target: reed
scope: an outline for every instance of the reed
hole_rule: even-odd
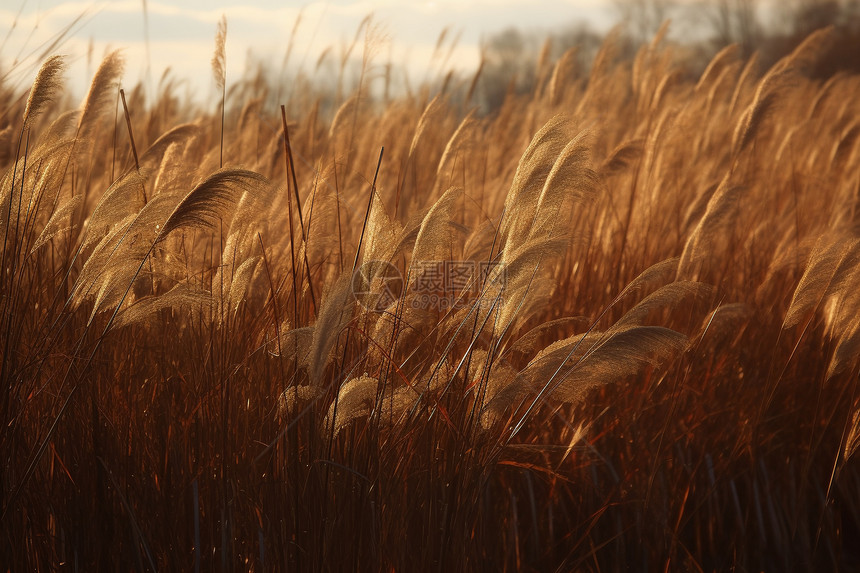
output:
[[[3,238],[0,314],[0,564],[10,571],[73,568],[100,570],[652,570],[854,570],[860,563],[860,476],[856,457],[860,411],[860,289],[858,217],[860,78],[845,73],[821,82],[808,74],[832,33],[818,31],[789,56],[762,73],[733,46],[721,51],[701,74],[694,74],[659,36],[626,62],[617,32],[608,37],[589,73],[577,67],[575,51],[552,63],[546,48],[532,92],[510,95],[493,114],[470,107],[483,73],[375,101],[373,60],[379,36],[369,21],[360,82],[349,94],[346,47],[336,95],[288,90],[256,77],[227,92],[223,19],[212,64],[222,102],[216,114],[178,104],[168,82],[151,103],[119,90],[123,60],[109,53],[79,110],[61,106],[63,58],[48,58],[13,112],[0,115],[0,234]],[[269,109],[267,93],[293,94]],[[119,92],[124,117],[109,109]],[[124,123],[129,139],[108,136]]]

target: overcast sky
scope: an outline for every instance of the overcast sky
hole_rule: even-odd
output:
[[[388,38],[380,51],[380,58],[407,65],[418,79],[430,65],[435,44],[443,29],[449,28],[449,38],[460,37],[451,62],[452,66],[471,71],[478,65],[480,38],[513,26],[526,30],[554,30],[584,21],[603,31],[615,20],[609,0],[410,0],[337,0],[306,2],[275,0],[223,0],[103,0],[99,1],[27,0],[3,0],[0,6],[0,74],[25,86],[31,82],[39,63],[39,56],[64,29],[69,29],[65,40],[54,52],[70,55],[69,84],[82,93],[107,48],[122,48],[127,62],[124,83],[129,86],[146,77],[148,57],[155,82],[169,66],[176,78],[187,79],[197,95],[212,87],[210,66],[216,26],[222,14],[227,18],[228,81],[244,70],[249,49],[258,57],[269,58],[279,67],[299,13],[301,17],[291,63],[312,69],[320,53],[329,45],[337,51],[352,39],[361,21],[370,14]],[[145,41],[147,29],[150,43],[149,53]],[[92,42],[92,58],[87,57]]]

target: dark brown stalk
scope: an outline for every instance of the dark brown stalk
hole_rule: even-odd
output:
[[[127,104],[124,89],[120,89],[120,94],[124,110],[125,118],[130,140],[131,147],[135,164],[135,168],[139,175],[140,172],[139,159],[134,139],[129,110]],[[145,187],[142,182],[141,187],[144,206],[148,203]]]
[[[134,139],[133,131],[131,123],[129,110],[127,104],[124,89],[120,89],[120,94],[124,110],[125,118],[130,140],[131,147],[134,159],[136,171],[140,171],[139,159]]]
[[[374,195],[376,191],[376,184],[384,152],[384,147],[382,147],[379,156],[374,177],[370,189],[368,203],[358,244],[352,268],[352,274],[354,275],[356,269],[360,254],[367,223],[370,215]],[[339,391],[336,384],[333,392],[335,392],[330,427],[326,429],[328,436],[328,441],[326,459],[330,459],[332,455],[332,449],[334,441],[337,416]],[[351,329],[347,328],[343,352],[339,372],[345,372],[347,354]],[[324,484],[324,494],[323,499],[328,501],[328,491],[330,475],[330,466],[326,463],[326,468]],[[324,530],[320,544],[321,555],[325,555],[325,550],[326,540]],[[324,515],[327,514],[327,507],[324,511]]]
[[[305,232],[301,202],[299,197],[297,180],[295,172],[294,162],[287,123],[285,106],[281,105],[284,138],[288,167],[291,174],[293,190],[295,197],[303,242],[305,246],[303,254],[304,263],[307,274],[308,285],[314,316],[316,313],[316,302],[313,287],[310,268],[307,256],[307,244],[309,232]],[[291,242],[291,251],[292,249],[292,212],[290,206]],[[288,195],[288,204],[292,204]],[[298,321],[294,323],[298,326]]]
[[[257,236],[259,242],[270,289],[273,313],[273,319],[274,323],[278,354],[281,359],[278,362],[282,380],[284,379],[281,340],[281,323],[277,300],[276,291],[271,273],[268,257],[263,242],[262,237],[258,231]],[[298,324],[298,312],[297,297],[294,296],[294,324]],[[297,382],[298,364],[298,360],[294,358],[294,377]],[[297,356],[297,347],[294,351],[294,356]]]
[[[290,255],[291,266],[290,268],[293,290],[294,305],[293,328],[298,327],[298,301],[299,293],[297,285],[295,257],[294,237],[293,218],[292,201],[289,195],[289,178],[288,181],[288,190],[287,195],[288,211],[289,233]],[[289,168],[290,158],[289,144],[288,140],[285,111],[284,106],[281,106],[282,116],[284,124],[284,139],[287,168]],[[307,279],[310,281],[310,274]]]

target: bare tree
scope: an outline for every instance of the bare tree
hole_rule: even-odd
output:
[[[662,24],[673,15],[679,4],[676,0],[613,0],[614,8],[621,21],[626,24],[633,39],[638,42],[644,42],[650,40],[657,32]]]
[[[745,54],[750,54],[755,50],[761,36],[761,31],[757,13],[759,5],[758,0],[702,0],[696,9],[700,11],[713,33],[713,40],[718,48],[733,43],[737,43]]]

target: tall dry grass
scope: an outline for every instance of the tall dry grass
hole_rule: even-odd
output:
[[[851,570],[860,564],[860,483],[857,462],[860,354],[858,76],[837,75],[822,83],[806,73],[829,39],[825,29],[768,71],[727,47],[696,77],[658,37],[631,61],[620,59],[619,37],[610,35],[587,76],[578,75],[568,54],[555,63],[543,58],[532,93],[510,96],[494,114],[475,113],[471,100],[482,79],[446,80],[442,90],[423,89],[381,104],[371,96],[372,60],[367,55],[358,88],[329,114],[310,90],[297,90],[282,110],[265,105],[271,90],[260,76],[226,89],[222,68],[218,102],[190,114],[167,81],[149,103],[139,87],[118,107],[122,59],[109,54],[79,109],[61,107],[63,59],[47,59],[26,96],[0,86],[0,235],[2,242],[0,418],[0,561],[6,570],[654,570]],[[428,288],[440,261],[471,269],[457,285]]]

